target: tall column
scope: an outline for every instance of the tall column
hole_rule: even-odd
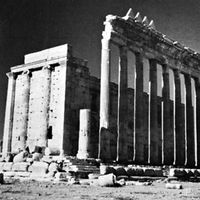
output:
[[[181,99],[181,86],[180,73],[178,70],[174,70],[174,74],[175,90],[175,136],[176,134],[175,141],[176,139],[175,144],[176,144],[175,149],[175,157],[174,164],[179,166],[184,165],[185,161],[185,125],[186,121],[185,116],[185,106]]]
[[[30,82],[30,72],[25,70],[22,74],[18,75],[16,82],[15,96],[15,100],[14,104],[16,105],[14,108],[13,117],[13,121],[12,140],[11,151],[13,152],[17,152],[20,150],[24,150],[26,146],[27,136],[28,113],[29,106],[29,102]]]
[[[108,128],[109,130],[109,112],[110,96],[109,98],[110,92],[110,39],[104,37],[102,40],[101,62],[101,79],[100,98],[100,122],[99,141],[99,147],[98,158],[103,159],[101,160],[106,160],[110,159],[110,134]]]
[[[42,86],[42,96],[41,100],[44,102],[41,102],[40,113],[38,116],[40,116],[40,122],[41,124],[39,130],[39,137],[37,143],[38,146],[47,147],[48,145],[48,140],[47,135],[49,124],[49,106],[50,102],[51,80],[51,67],[48,65],[43,67],[42,71],[44,79]]]
[[[173,127],[173,113],[171,113],[171,110],[173,110],[173,108],[171,108],[170,95],[170,91],[169,72],[169,68],[167,65],[163,65],[163,84],[164,82],[163,89],[163,154],[162,163],[166,165],[172,165],[174,160],[174,137],[173,132],[174,134]]]
[[[187,128],[186,133],[186,146],[187,152],[186,163],[184,163],[188,166],[193,167],[195,164],[195,158],[194,135],[194,113],[193,115],[194,110],[192,104],[192,98],[191,83],[191,79],[190,75],[186,74],[185,75],[186,93],[186,126]]]
[[[197,150],[196,149],[197,157],[197,165],[199,168],[200,164],[200,79],[196,78],[195,81],[196,97],[196,112],[195,110],[196,114],[196,129],[198,130],[196,130]]]
[[[2,151],[3,156],[6,156],[11,150],[12,131],[13,123],[13,114],[14,108],[15,90],[16,80],[16,76],[14,73],[10,72],[11,73],[7,73],[8,78],[9,78],[8,82],[7,95],[6,105],[5,116],[4,127],[3,144],[3,153]]]
[[[157,92],[157,64],[156,60],[152,59],[148,61],[150,62],[150,80],[151,84],[150,95],[150,126],[149,151],[149,155],[148,162],[151,164],[161,164],[161,151],[162,151],[160,142],[161,140],[161,134],[159,134],[158,129],[158,119]]]
[[[117,144],[117,161],[126,161],[128,160],[127,143],[127,136],[128,138],[127,130],[128,110],[128,100],[127,89],[128,85],[127,70],[127,47],[123,47],[125,46],[121,47],[120,48],[119,69],[118,88],[118,107],[117,126],[118,131]]]
[[[79,145],[78,149],[77,158],[82,159],[86,159],[90,157],[91,155],[91,150],[93,150],[89,148],[91,148],[90,141],[90,129],[91,123],[90,116],[91,118],[90,113],[91,113],[90,109],[81,109],[80,112],[80,116],[79,125],[80,123],[79,130]]]
[[[145,123],[144,122],[144,106],[145,102],[144,99],[144,95],[143,88],[144,90],[143,75],[143,56],[139,53],[135,53],[136,63],[136,93],[135,120],[135,129],[134,142],[135,140],[134,149],[134,156],[133,160],[138,163],[142,163],[141,164],[145,162],[145,155],[147,155],[146,148],[148,142],[148,138],[146,136],[145,138],[144,127]]]

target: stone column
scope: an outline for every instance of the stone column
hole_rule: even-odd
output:
[[[143,70],[143,56],[139,53],[135,53],[136,63],[136,93],[135,120],[135,132],[134,139],[135,143],[134,148],[134,156],[133,160],[138,163],[144,164],[146,162],[145,159],[145,155],[149,154],[146,151],[146,147],[148,143],[147,137],[145,135],[144,129],[145,129],[144,125],[146,125],[146,123],[144,123],[144,114],[144,103],[145,105],[144,97],[144,93]]]
[[[39,133],[40,134],[37,143],[37,145],[42,147],[46,147],[48,146],[47,142],[48,142],[47,134],[49,123],[49,105],[50,101],[51,79],[51,68],[48,64],[47,66],[44,66],[41,73],[43,73],[44,79],[42,87],[42,99],[40,110],[40,114],[39,114],[41,118],[40,120],[40,124]]]
[[[180,73],[178,70],[174,70],[174,74],[175,90],[175,132],[176,136],[175,138],[176,142],[175,151],[175,157],[174,164],[179,166],[184,165],[185,161],[185,122],[186,124],[185,115],[185,106],[182,102],[181,97],[181,88]]]
[[[110,96],[110,39],[109,39],[105,37],[105,38],[102,39],[102,43],[101,60],[101,79],[100,98],[100,122],[99,141],[99,147],[98,158],[104,160],[109,160],[110,158],[110,142],[109,123],[109,116]]]
[[[128,85],[127,72],[128,74],[127,67],[127,48],[123,46],[119,48],[120,52],[119,63],[119,67],[118,90],[118,104],[117,129],[118,133],[117,142],[117,161],[126,161],[128,160],[127,143],[127,136],[128,138],[127,131],[128,109],[128,102],[127,89]]]
[[[161,134],[158,134],[158,109],[157,103],[158,105],[157,98],[157,62],[155,59],[151,59],[150,61],[149,59],[150,65],[150,80],[151,84],[150,93],[150,126],[149,151],[149,155],[148,162],[151,164],[161,164],[161,151],[162,151],[160,142],[161,140]]]
[[[197,165],[199,168],[200,164],[200,80],[199,78],[195,78],[195,82],[196,96],[196,112],[195,110],[196,114],[196,130],[197,128],[196,132],[197,148],[196,152],[197,154]]]
[[[16,76],[14,73],[10,72],[11,73],[7,73],[8,79],[9,77],[8,83],[7,94],[6,105],[5,116],[4,127],[3,144],[3,148],[2,152],[3,156],[6,156],[11,150],[12,131],[13,123],[13,114],[14,108],[15,90],[16,80]]]
[[[169,73],[169,68],[167,65],[163,65],[163,84],[164,82],[163,89],[163,154],[162,163],[166,165],[172,165],[174,160],[174,137],[173,132],[174,134],[173,125],[173,115],[171,113],[171,109],[170,97],[170,92]]]
[[[12,141],[12,152],[18,152],[19,148],[20,149],[22,150],[26,148],[27,135],[28,119],[29,102],[30,84],[30,73],[28,69],[27,71],[25,71],[20,75],[19,75],[17,81],[16,79],[15,99],[15,105],[13,116],[14,117],[13,122],[13,131],[12,136],[13,134]]]
[[[186,92],[186,128],[187,126],[186,135],[186,145],[187,153],[186,162],[185,164],[190,167],[193,167],[195,164],[195,154],[194,137],[194,113],[193,115],[194,110],[192,104],[192,100],[191,81],[191,77],[189,74],[185,74],[185,78]]]
[[[77,158],[82,159],[84,159],[89,158],[91,154],[90,153],[91,151],[90,146],[90,129],[91,125],[90,118],[90,113],[91,113],[90,109],[82,109],[80,110],[79,133],[79,144],[78,149]]]

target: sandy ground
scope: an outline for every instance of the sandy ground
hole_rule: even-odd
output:
[[[134,200],[138,199],[147,200],[166,199],[164,200],[191,199],[200,199],[200,183],[185,182],[181,182],[184,188],[180,190],[176,189],[167,189],[164,182],[153,182],[153,184],[149,186],[140,186],[128,185],[121,187],[103,187],[92,185],[88,185],[85,183],[78,185],[69,185],[64,182],[55,183],[49,182],[25,181],[21,182],[17,180],[9,180],[4,184],[0,185],[0,199],[6,200],[10,199],[15,200],[30,200],[28,199],[37,200],[45,200],[76,199],[103,199],[128,200],[132,199]]]

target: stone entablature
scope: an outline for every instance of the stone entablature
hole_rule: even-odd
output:
[[[115,157],[118,162],[123,162],[128,160],[138,164],[167,165],[174,165],[199,166],[200,162],[200,92],[200,54],[168,38],[163,34],[156,30],[153,21],[149,23],[147,17],[142,18],[138,12],[135,17],[131,8],[124,18],[112,15],[108,15],[104,23],[105,28],[102,34],[101,71],[100,112],[100,125],[99,158],[105,160],[109,160]],[[118,57],[119,61],[118,74],[118,97],[116,110],[117,118],[114,128],[112,119],[110,117],[110,111],[112,102],[110,82],[111,77],[112,45],[118,48]],[[133,98],[132,109],[128,101],[128,76],[132,78],[135,83],[133,91]],[[117,144],[115,148],[115,152],[111,151],[112,133],[113,128],[117,130]],[[129,51],[135,57],[134,61],[132,74],[128,73]],[[129,128],[132,120],[133,125],[132,130],[132,142],[130,137]],[[133,156],[131,160],[127,154],[131,152]],[[126,114],[131,108],[133,113]]]
[[[121,17],[113,15],[108,15],[104,23],[105,27],[105,31],[102,34],[104,38],[110,38],[111,42],[117,45],[122,46],[126,46],[130,51],[142,53],[146,58],[151,59],[156,59],[158,63],[163,64],[168,64],[171,68],[176,69],[184,73],[190,74],[195,77],[199,78],[200,66],[200,54],[185,46],[176,41],[169,38],[165,35],[160,32],[150,25],[144,22],[140,19],[129,16]]]

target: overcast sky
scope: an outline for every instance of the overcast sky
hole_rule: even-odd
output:
[[[140,12],[142,16],[146,16],[150,19],[154,20],[157,30],[195,50],[200,52],[200,0],[0,0],[0,88],[0,139],[3,132],[3,128],[7,87],[7,78],[5,74],[13,66],[23,64],[23,55],[29,53],[66,43],[69,43],[73,48],[74,55],[81,58],[87,59],[90,70],[93,75],[99,76],[100,69],[101,34],[103,30],[103,22],[107,14],[112,14],[120,16],[124,16],[130,7],[135,13]]]

